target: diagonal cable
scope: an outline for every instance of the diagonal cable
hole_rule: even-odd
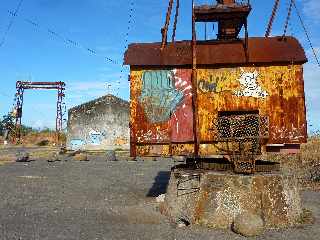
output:
[[[21,1],[19,2],[17,7],[13,13],[10,20],[6,30],[1,40],[0,45],[0,49],[3,46],[10,31],[13,25],[15,19],[20,9],[23,2],[23,0],[19,0]]]
[[[295,0],[293,0],[293,5],[296,11],[301,24],[308,41],[309,44],[311,48],[316,61],[319,67],[320,67],[320,62],[316,52],[314,48],[310,37],[307,29],[304,23],[300,13],[296,5]]]

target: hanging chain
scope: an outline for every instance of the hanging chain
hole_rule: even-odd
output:
[[[265,35],[265,37],[269,37],[270,33],[271,33],[272,27],[274,20],[275,17],[279,6],[280,0],[275,0],[274,6],[272,12],[268,25]]]
[[[172,42],[175,42],[176,30],[178,19],[179,14],[180,0],[175,0],[177,1],[176,4],[176,9],[174,23],[173,27]]]
[[[295,0],[290,0],[290,4],[289,6],[288,13],[285,24],[284,29],[283,36],[285,36],[287,32],[288,25],[290,20],[292,10],[293,2]]]
[[[167,37],[168,29],[170,22],[171,13],[173,5],[173,0],[169,0],[169,5],[167,10],[165,24],[163,28],[161,28],[162,37],[161,50],[163,50],[167,42]]]

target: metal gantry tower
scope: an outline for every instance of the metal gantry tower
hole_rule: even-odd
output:
[[[56,123],[56,143],[59,144],[61,139],[61,134],[63,130],[64,119],[66,112],[66,106],[64,101],[65,95],[64,91],[66,86],[64,82],[40,82],[16,81],[16,85],[15,106],[13,114],[15,117],[15,127],[14,142],[20,142],[21,138],[21,131],[23,106],[23,102],[24,92],[26,89],[41,90],[57,90],[57,102]]]

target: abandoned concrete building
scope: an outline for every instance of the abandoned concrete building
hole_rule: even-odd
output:
[[[107,95],[94,100],[75,107],[70,109],[68,113],[68,122],[67,145],[68,149],[97,150],[108,150],[118,148],[125,149],[129,149],[129,102],[112,95]]]

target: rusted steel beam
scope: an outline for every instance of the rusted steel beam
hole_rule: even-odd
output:
[[[65,83],[63,82],[30,82],[26,81],[22,82],[24,81],[19,81],[20,84],[25,85],[65,85]]]
[[[23,86],[24,89],[41,89],[50,90],[55,89],[53,90],[61,89],[60,87],[55,86],[57,87],[43,86],[37,86],[33,85],[35,86]],[[63,89],[64,89],[66,88],[62,88]]]
[[[163,50],[167,42],[168,26],[169,28],[171,14],[173,6],[173,0],[169,0],[169,4],[166,16],[166,19],[164,27],[161,29],[162,37],[161,50]]]
[[[249,5],[240,6],[234,7],[224,7],[224,8],[213,6],[215,5],[203,5],[199,6],[195,6],[195,21],[198,22],[209,22],[223,20],[233,18],[237,19],[242,18],[246,18],[249,14],[251,10],[251,6]]]
[[[245,51],[243,44],[243,40],[223,41],[197,41],[197,65],[226,66],[236,66],[250,64],[284,64],[302,64],[308,62],[304,50],[296,38],[290,37],[286,37],[286,41],[281,41],[282,37],[271,37],[267,38],[261,37],[255,37],[253,38],[248,38],[248,51],[249,61],[247,61]],[[131,44],[128,49],[125,55],[125,64],[133,66],[157,67],[170,66],[181,67],[188,66],[192,67],[192,50],[191,41],[177,41],[173,44],[169,44],[162,52],[160,49],[160,43],[145,43]]]
[[[244,23],[245,33],[245,48],[246,62],[249,62],[249,57],[248,42],[248,38],[249,40],[248,33],[248,22],[246,18]]]
[[[193,119],[193,134],[195,144],[194,145],[194,156],[196,159],[199,155],[199,146],[200,144],[198,122],[198,112],[197,85],[197,58],[196,49],[197,51],[196,44],[196,34],[195,23],[194,4],[194,0],[192,0],[192,74],[191,78],[192,84],[192,99]]]

